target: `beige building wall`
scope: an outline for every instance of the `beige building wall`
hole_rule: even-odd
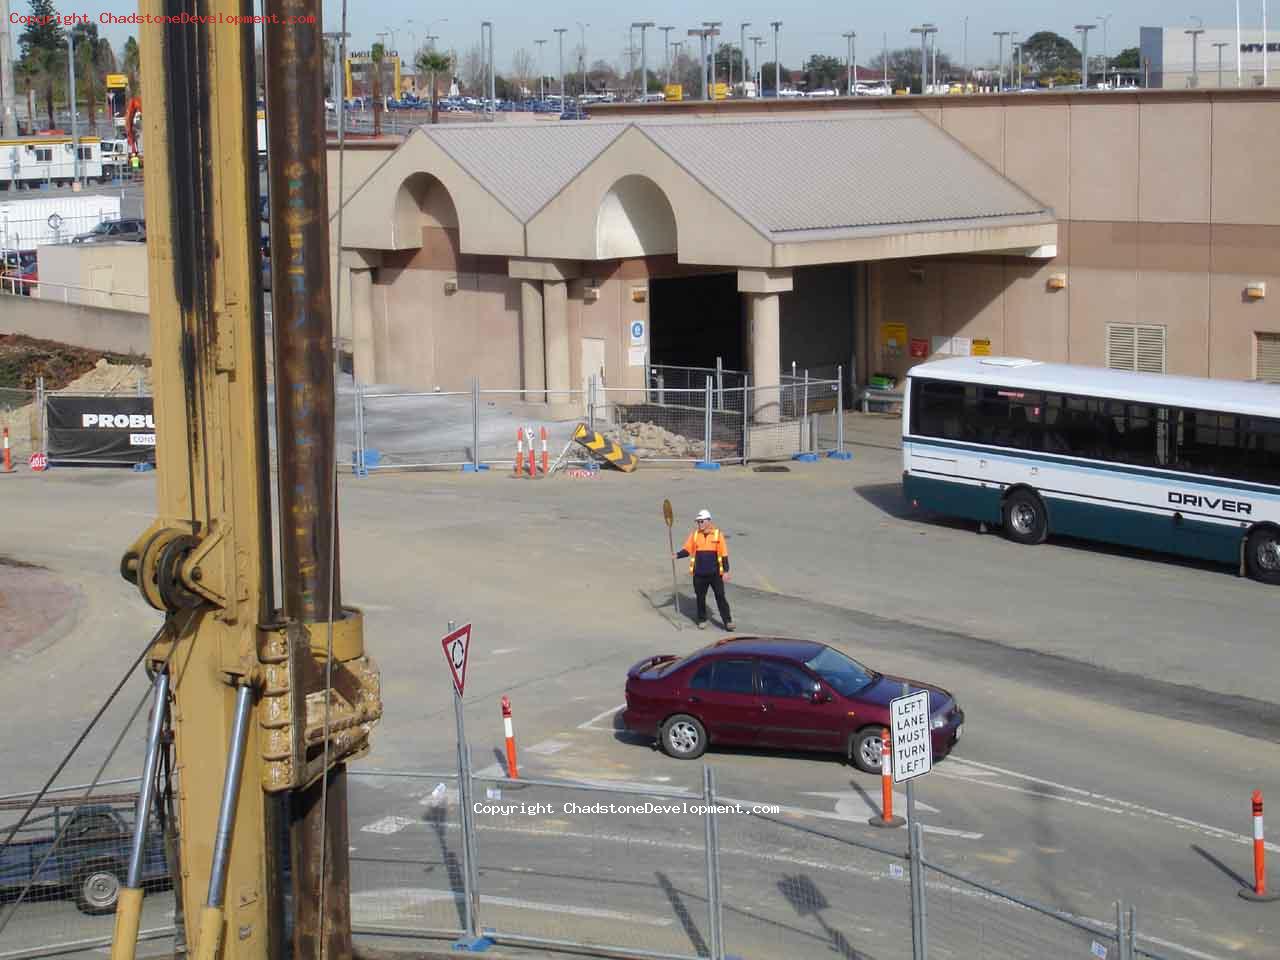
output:
[[[103,307],[144,314],[149,311],[147,247],[145,243],[117,242],[113,243],[67,244],[44,245],[38,248],[38,272],[40,283],[32,294],[46,300]]]

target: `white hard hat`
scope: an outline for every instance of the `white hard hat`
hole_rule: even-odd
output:
[[[697,513],[696,518],[698,521],[711,519],[711,515],[709,511],[704,508]]]

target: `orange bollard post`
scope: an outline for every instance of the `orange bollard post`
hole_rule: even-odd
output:
[[[7,427],[3,427],[3,472],[8,473],[13,472],[10,446],[9,431]],[[545,449],[545,438],[544,440],[544,451]]]
[[[530,435],[529,442],[529,446],[527,454],[528,458],[528,476],[535,479],[537,475],[536,468],[536,456],[532,437]]]
[[[881,766],[882,792],[882,815],[870,817],[869,825],[885,828],[902,826],[905,822],[904,818],[893,815],[893,795],[892,762],[890,742],[890,732],[887,728],[882,731]]]
[[[517,477],[521,475],[523,468],[523,439],[524,437],[523,428],[517,428],[517,452],[515,462],[514,473]]]
[[[515,743],[513,735],[513,725],[510,701],[508,696],[504,695],[501,700],[506,746],[506,754],[509,779],[518,779],[518,774]]]
[[[549,461],[548,450],[548,432],[545,426],[540,429],[541,443],[541,467],[544,477],[548,474]]]
[[[1241,889],[1239,893],[1242,898],[1255,902],[1269,902],[1280,899],[1280,893],[1268,893],[1266,889],[1265,866],[1265,849],[1263,815],[1263,796],[1261,790],[1255,790],[1252,795],[1252,806],[1254,849],[1254,887]]]

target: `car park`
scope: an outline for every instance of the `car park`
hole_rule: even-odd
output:
[[[878,673],[827,644],[804,640],[763,637],[724,638],[683,658],[661,654],[641,661],[628,670],[623,724],[633,733],[656,738],[665,753],[677,759],[695,759],[710,746],[761,747],[842,754],[864,773],[881,771],[882,731],[889,726],[890,701],[903,695],[904,683],[912,693],[929,691],[932,751],[935,760],[947,756],[960,738],[965,717],[955,698],[942,687]]]

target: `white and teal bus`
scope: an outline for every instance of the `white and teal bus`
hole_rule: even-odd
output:
[[[1004,357],[974,357],[925,362],[909,370],[903,406],[903,485],[911,506],[1001,527],[1009,540],[1037,544],[1053,533],[1202,558],[1238,566],[1241,575],[1280,585],[1280,385],[1138,373]]]

